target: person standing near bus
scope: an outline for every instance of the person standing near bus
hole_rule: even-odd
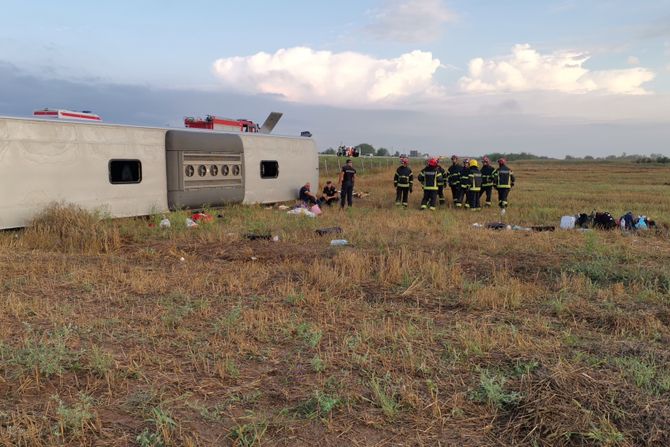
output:
[[[353,192],[356,173],[352,160],[348,158],[339,175],[339,182],[341,191],[340,196],[340,204],[342,210],[345,206],[345,200],[349,207],[352,207],[353,203]]]

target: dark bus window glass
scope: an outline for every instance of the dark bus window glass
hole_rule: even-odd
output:
[[[113,184],[125,184],[140,183],[142,179],[142,171],[141,162],[138,160],[110,160],[109,165],[109,181]]]
[[[261,178],[267,179],[270,178],[277,178],[279,169],[277,161],[261,161],[260,168]]]

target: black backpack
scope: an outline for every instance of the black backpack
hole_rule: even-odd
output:
[[[597,212],[594,219],[593,224],[594,228],[605,230],[611,230],[617,227],[616,222],[612,215],[608,212]]]
[[[584,213],[580,213],[577,217],[576,221],[575,222],[575,227],[578,228],[589,228],[590,225],[592,220],[592,217]]]

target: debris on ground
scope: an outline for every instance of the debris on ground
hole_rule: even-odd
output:
[[[505,223],[501,222],[490,222],[492,223],[488,223],[484,226],[488,229],[490,229],[499,230],[506,229],[507,225]]]
[[[317,235],[321,236],[329,234],[339,234],[343,232],[342,228],[338,226],[334,227],[331,227],[316,229],[315,232]]]
[[[361,191],[362,192],[355,192],[353,193],[353,197],[360,198],[364,198],[370,196],[370,194],[369,192],[365,192]]]
[[[245,238],[249,240],[272,240],[273,236],[271,234],[267,233],[260,234],[254,233],[248,233],[244,235]],[[277,239],[278,241],[278,236]]]
[[[333,246],[343,246],[348,245],[348,240],[344,239],[334,239],[336,240],[331,240],[330,245]]]
[[[629,211],[618,219],[614,218],[611,213],[594,211],[590,214],[580,213],[574,216],[562,216],[560,224],[560,228],[565,229],[584,229],[613,230],[619,227],[622,231],[647,230],[656,227],[656,222],[643,215],[634,216],[633,212]]]
[[[555,231],[556,227],[552,225],[533,225],[535,226],[531,226],[532,231],[540,232],[551,231]]]
[[[163,218],[160,222],[159,224],[160,228],[169,228],[171,227],[171,223],[169,219],[167,218]]]
[[[291,210],[287,211],[287,214],[296,215],[303,215],[311,218],[315,218],[316,216],[317,215],[307,209],[302,207],[298,207]]]
[[[199,226],[198,225],[194,220],[190,218],[186,218],[185,220],[185,224],[187,228],[191,228]]]
[[[197,212],[192,215],[191,218],[194,222],[211,222],[213,221],[213,217],[211,215],[201,212]]]

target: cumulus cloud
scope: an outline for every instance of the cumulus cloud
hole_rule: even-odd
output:
[[[420,43],[433,41],[440,36],[444,24],[455,19],[455,15],[445,6],[441,0],[387,0],[384,8],[372,12],[373,22],[366,30],[381,39],[390,40],[407,43]]]
[[[570,51],[559,51],[543,55],[526,43],[513,46],[511,54],[501,58],[486,60],[482,58],[472,59],[469,64],[469,74],[461,78],[459,82],[461,89],[468,92],[490,92],[546,90],[568,93],[582,93],[598,91],[614,94],[642,94],[649,93],[641,86],[656,77],[652,71],[641,67],[622,69],[592,71],[583,66],[590,58],[589,54]]]
[[[439,96],[441,89],[434,81],[433,77],[441,62],[430,53],[416,50],[392,59],[378,59],[364,54],[353,52],[334,53],[329,51],[317,51],[303,46],[277,50],[274,54],[262,52],[247,57],[233,57],[218,59],[214,64],[215,73],[227,88],[240,92],[277,95],[288,101],[305,103],[350,106],[359,106],[389,104],[420,98]]]

